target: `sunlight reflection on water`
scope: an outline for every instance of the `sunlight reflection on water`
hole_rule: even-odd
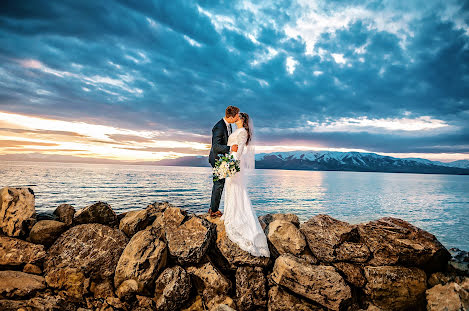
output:
[[[435,234],[445,246],[469,250],[469,176],[362,172],[257,170],[250,178],[248,192],[258,215],[269,213],[295,213],[303,221],[316,214],[324,213],[341,220],[356,223],[377,219],[386,216],[398,217]],[[30,186],[36,194],[36,209],[40,212],[52,212],[59,204],[68,203],[80,209],[97,201],[104,201],[109,203],[118,214],[126,210],[140,209],[155,201],[166,201],[194,212],[206,212],[209,206],[212,182],[210,168],[84,164],[7,162],[3,162],[0,171],[0,186]],[[223,199],[220,208],[223,212]]]

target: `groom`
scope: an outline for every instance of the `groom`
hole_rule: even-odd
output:
[[[212,144],[209,157],[209,161],[212,167],[214,167],[219,154],[223,154],[230,153],[230,151],[236,152],[238,149],[238,145],[228,146],[227,147],[228,137],[232,132],[231,124],[237,122],[239,119],[239,108],[232,106],[228,106],[225,111],[225,117],[215,124],[212,130]],[[210,208],[209,210],[210,216],[215,217],[223,215],[219,210],[219,205],[225,182],[225,178],[214,182],[213,183]]]

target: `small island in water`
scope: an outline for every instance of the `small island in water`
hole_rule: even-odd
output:
[[[469,306],[468,254],[462,251],[448,250],[430,233],[400,219],[388,217],[365,223],[352,225],[323,214],[314,216],[302,223],[295,214],[269,214],[259,217],[269,242],[271,258],[251,256],[228,239],[221,218],[212,218],[207,214],[193,214],[165,202],[156,202],[140,209],[117,215],[106,202],[99,202],[78,210],[68,204],[61,204],[51,215],[37,215],[35,208],[35,194],[30,188],[5,187],[0,190],[0,310],[272,310],[466,310]]]

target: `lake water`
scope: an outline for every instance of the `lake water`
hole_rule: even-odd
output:
[[[256,170],[250,178],[249,194],[258,215],[270,213],[296,213],[303,222],[314,215],[322,213],[353,224],[390,216],[400,218],[432,233],[448,248],[456,247],[469,251],[469,176],[451,175],[323,171]],[[32,188],[36,195],[36,208],[38,212],[52,212],[59,204],[66,203],[74,205],[77,210],[97,201],[103,201],[109,203],[117,213],[129,210],[140,209],[155,201],[166,201],[194,212],[200,213],[208,210],[212,185],[210,168],[119,165],[51,163],[1,162],[0,171],[0,187],[9,186],[27,186]],[[223,200],[220,207],[223,212]]]

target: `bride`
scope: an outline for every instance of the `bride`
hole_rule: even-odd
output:
[[[269,249],[267,243],[267,239],[249,199],[246,188],[246,173],[253,170],[255,166],[253,135],[253,123],[247,113],[239,113],[239,119],[236,123],[238,129],[233,132],[228,138],[228,146],[238,145],[238,152],[231,152],[236,159],[240,160],[240,171],[231,177],[226,177],[225,184],[224,213],[220,219],[224,221],[226,232],[231,241],[235,242],[240,248],[255,256],[270,257]]]

